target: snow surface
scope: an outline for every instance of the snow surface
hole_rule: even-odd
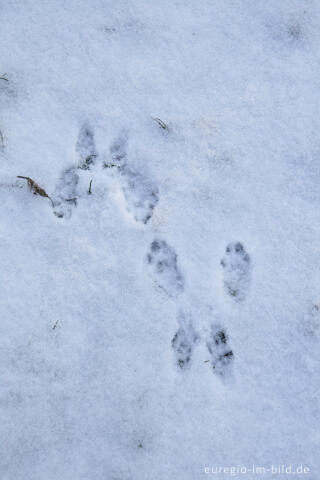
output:
[[[0,223],[0,282],[1,288],[0,357],[0,480],[188,480],[219,477],[204,473],[205,467],[243,465],[302,464],[310,468],[309,480],[319,480],[319,396],[320,208],[320,116],[320,4],[318,0],[89,0],[13,0],[0,3],[0,74],[6,73],[8,82],[0,79],[1,132]],[[16,175],[31,176],[53,199],[54,209],[47,198],[29,193],[26,182]],[[238,258],[234,242],[240,242],[245,252]],[[224,250],[231,243],[234,249],[231,256]],[[232,478],[258,478],[249,474]],[[225,269],[219,262],[227,256]],[[92,179],[92,195],[87,193]],[[250,258],[250,268],[242,262]]]

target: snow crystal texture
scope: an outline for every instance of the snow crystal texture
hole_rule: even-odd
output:
[[[320,113],[320,5],[318,0],[133,0],[16,0],[0,4],[0,300],[0,480],[193,480],[207,477],[228,478],[228,474],[208,474],[204,469],[237,466],[293,464],[309,467],[309,480],[319,479],[320,285]],[[29,189],[27,182],[17,176],[30,177],[50,198]],[[249,472],[245,478],[258,478]]]

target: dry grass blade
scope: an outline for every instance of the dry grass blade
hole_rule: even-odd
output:
[[[55,330],[59,322],[59,318],[58,321],[57,319],[54,325],[53,324],[52,330]]]
[[[34,195],[39,195],[43,197],[49,198],[52,204],[52,206],[54,206],[53,202],[51,198],[46,192],[46,191],[39,186],[36,182],[29,177],[21,176],[17,176],[17,178],[19,178],[27,180],[28,185],[30,189],[30,191],[32,191]]]
[[[157,117],[151,117],[153,120],[157,122],[160,127],[161,128],[168,131],[169,129],[168,125],[159,118]]]
[[[4,80],[4,81],[8,82],[10,81],[6,78],[6,74],[2,74],[4,75],[0,76],[0,80]]]

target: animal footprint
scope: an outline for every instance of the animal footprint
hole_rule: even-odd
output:
[[[149,221],[153,214],[154,209],[159,200],[158,189],[146,176],[136,171],[130,167],[127,162],[127,146],[128,138],[126,133],[123,133],[112,145],[110,149],[110,160],[104,163],[104,168],[117,168],[120,174],[121,188],[126,204],[126,209],[133,217],[137,222],[141,222],[145,224]]]
[[[170,296],[176,296],[184,290],[184,280],[179,270],[177,262],[177,255],[173,248],[168,245],[166,241],[156,239],[151,243],[150,250],[147,256],[147,261],[149,265],[152,276],[157,284]]]
[[[122,174],[122,189],[126,202],[126,207],[128,212],[131,213],[136,221],[141,222],[145,224],[149,221],[153,214],[153,211],[159,200],[158,190],[146,177],[125,167]]]
[[[175,355],[177,365],[182,369],[187,369],[190,365],[191,358],[193,354],[194,347],[199,338],[199,336],[196,332],[192,324],[191,320],[187,320],[182,313],[179,317],[180,326],[173,338],[171,342],[172,347]]]
[[[71,217],[72,211],[77,204],[77,199],[79,196],[77,189],[79,182],[78,170],[90,170],[94,164],[96,155],[95,150],[94,132],[89,124],[85,124],[81,127],[75,147],[75,149],[79,156],[79,163],[77,167],[75,165],[64,170],[57,184],[53,199],[54,214],[59,218],[63,217],[67,219]]]
[[[92,129],[89,124],[84,124],[81,128],[79,133],[77,142],[75,148],[80,158],[78,168],[84,170],[90,170],[95,162],[96,153],[95,148],[94,133]]]
[[[226,292],[237,301],[242,301],[245,297],[249,287],[250,279],[251,262],[250,257],[240,242],[232,242],[227,245],[226,253],[221,262],[221,264],[224,269],[224,284]]]
[[[55,192],[53,196],[53,200],[54,212],[56,216],[60,218],[64,217],[68,219],[71,216],[73,208],[77,205],[77,188],[79,181],[79,176],[75,167],[70,167],[63,171],[62,175],[58,181],[57,186]]]
[[[218,325],[212,324],[211,327],[211,333],[209,341],[207,343],[207,347],[209,352],[211,356],[211,364],[213,369],[215,373],[222,377],[224,377],[230,369],[232,363],[234,359],[233,353],[228,344],[228,336],[225,332],[225,329]]]

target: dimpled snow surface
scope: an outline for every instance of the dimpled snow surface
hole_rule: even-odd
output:
[[[299,478],[319,479],[320,291],[320,4],[318,0],[13,0],[0,3],[0,463],[0,480],[196,480],[204,478],[263,478],[282,478],[281,469],[307,469]]]

